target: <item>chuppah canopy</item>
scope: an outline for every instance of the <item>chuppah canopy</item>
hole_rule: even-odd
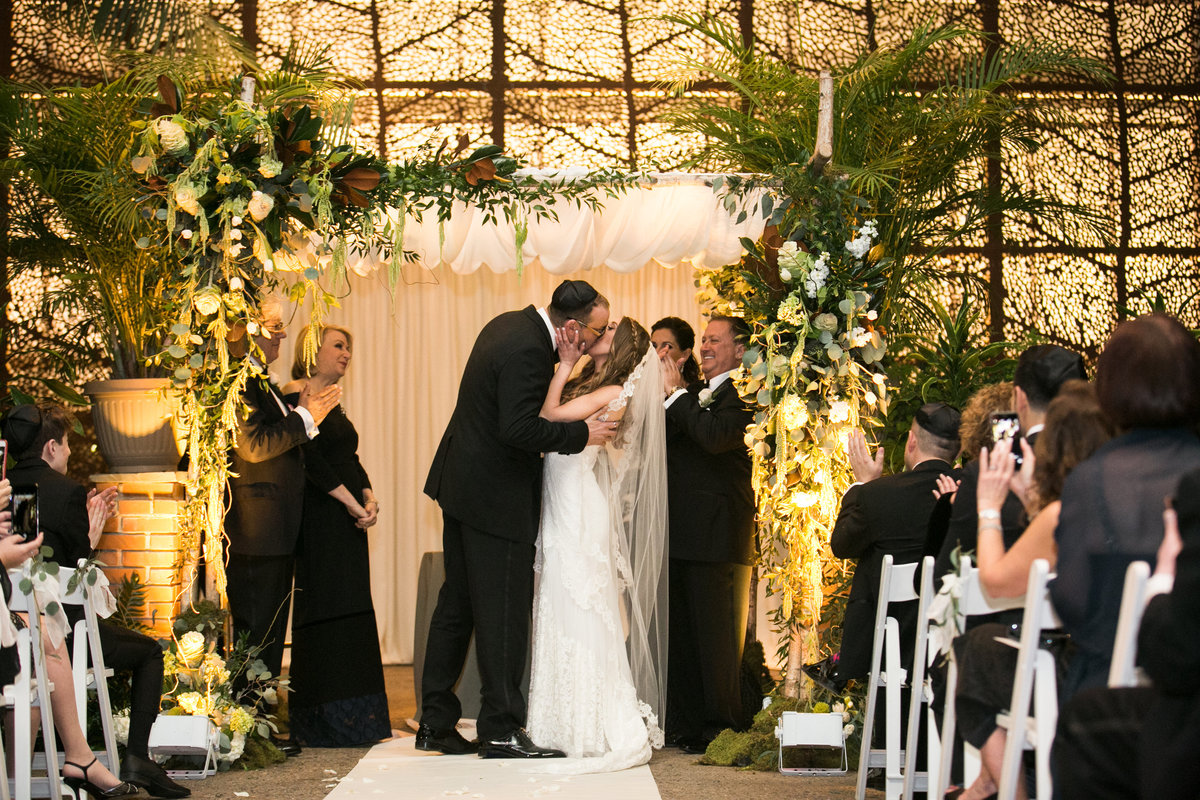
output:
[[[740,236],[757,240],[765,224],[750,202],[745,220],[738,222],[740,207],[728,212],[707,175],[657,175],[592,209],[562,203],[558,220],[530,220],[521,274],[516,275],[515,227],[501,218],[493,226],[468,208],[457,209],[440,234],[434,211],[422,222],[407,220],[404,248],[418,252],[420,264],[406,266],[394,291],[385,279],[386,265],[370,256],[351,261],[350,290],[328,314],[327,322],[348,327],[354,333],[354,361],[344,381],[343,406],[360,433],[359,453],[384,510],[370,535],[372,588],[384,661],[407,664],[412,661],[418,573],[423,553],[441,549],[441,514],[436,504],[421,492],[438,442],[454,408],[461,373],[478,332],[493,315],[530,304],[544,305],[563,276],[572,273],[593,283],[611,302],[613,317],[631,315],[648,328],[664,315],[681,316],[695,327],[698,341],[703,325],[691,266],[713,267],[737,261],[741,254]],[[301,327],[309,320],[306,311],[298,309],[289,325],[283,354],[272,370],[277,381],[285,382]]]
[[[766,222],[755,209],[762,196],[760,189],[733,203],[713,189],[714,175],[679,173],[646,173],[639,176],[637,185],[616,189],[596,207],[561,200],[550,205],[554,216],[528,218],[528,232],[517,258],[515,221],[498,217],[492,222],[481,208],[456,202],[450,219],[439,223],[435,211],[426,211],[420,220],[410,214],[404,222],[404,248],[417,254],[418,262],[430,268],[444,267],[463,275],[484,267],[499,273],[534,266],[554,275],[566,275],[603,266],[620,273],[634,272],[648,265],[674,266],[684,262],[700,268],[717,268],[737,261],[743,253],[740,238],[758,239]],[[525,170],[514,175],[546,181],[571,181],[587,174],[587,170]],[[382,265],[378,251],[350,256],[348,267],[363,277]],[[400,213],[393,211],[393,225]]]

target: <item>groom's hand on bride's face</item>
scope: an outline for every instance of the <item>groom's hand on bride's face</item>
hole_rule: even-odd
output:
[[[602,409],[586,419],[589,431],[588,445],[599,445],[607,443],[614,435],[619,422],[603,419],[606,409]]]
[[[319,426],[330,411],[340,402],[341,388],[336,385],[331,385],[320,391],[315,393],[311,391],[310,385],[306,385],[302,391],[299,400],[299,404],[307,409],[312,416],[315,424]]]

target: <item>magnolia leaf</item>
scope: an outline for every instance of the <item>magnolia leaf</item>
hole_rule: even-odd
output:
[[[351,170],[345,175],[338,179],[338,183],[343,186],[363,191],[369,191],[374,189],[378,186],[382,176],[377,170],[359,167]]]

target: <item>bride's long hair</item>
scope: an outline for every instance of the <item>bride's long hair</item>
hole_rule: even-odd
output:
[[[619,322],[614,335],[609,355],[600,369],[596,369],[595,362],[589,358],[578,375],[572,378],[564,388],[562,395],[564,401],[585,395],[603,386],[622,384],[641,361],[651,344],[649,334],[644,327],[631,317],[627,316]]]

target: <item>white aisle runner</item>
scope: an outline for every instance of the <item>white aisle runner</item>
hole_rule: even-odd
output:
[[[658,790],[648,765],[612,773],[566,776],[531,774],[528,761],[505,759],[483,759],[473,756],[447,756],[414,750],[415,737],[408,736],[375,745],[328,796],[326,800],[344,800],[348,798],[391,798],[407,800],[445,800],[450,797],[472,800],[661,800]]]

